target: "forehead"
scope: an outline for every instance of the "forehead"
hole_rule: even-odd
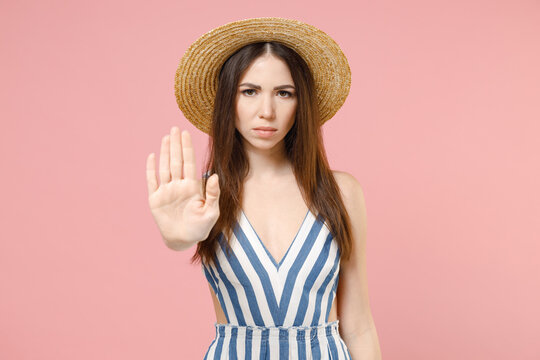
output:
[[[292,81],[292,77],[288,66],[285,61],[271,54],[266,54],[255,59],[245,71],[240,78],[240,82],[245,81],[253,82],[274,83],[286,81]]]

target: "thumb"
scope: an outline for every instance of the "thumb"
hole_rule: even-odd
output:
[[[212,207],[216,206],[219,202],[220,189],[219,186],[218,176],[215,172],[212,176],[210,176],[207,182],[206,191],[206,200],[205,207]]]

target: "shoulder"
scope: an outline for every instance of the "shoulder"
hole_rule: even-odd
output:
[[[367,212],[364,192],[360,183],[354,176],[346,172],[338,171],[333,171],[334,176],[341,192],[344,205],[351,221],[353,236],[353,240],[362,244],[365,240],[367,224]]]
[[[353,210],[363,206],[364,200],[364,193],[361,185],[359,181],[352,175],[346,172],[342,171],[332,170],[335,179],[339,187],[342,194],[343,200],[348,209],[349,210]]]

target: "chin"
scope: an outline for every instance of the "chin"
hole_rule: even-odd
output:
[[[251,141],[248,141],[251,147],[263,150],[269,150],[273,148],[281,142],[281,140],[278,141],[276,140],[269,141],[264,139],[255,139]]]

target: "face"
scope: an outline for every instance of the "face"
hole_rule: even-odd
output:
[[[252,62],[240,79],[236,97],[236,113],[235,126],[242,136],[244,141],[244,146],[262,149],[270,149],[283,145],[282,141],[294,123],[297,104],[296,92],[290,71],[286,63],[281,59],[269,54],[265,54]],[[257,130],[260,126],[269,130]]]

